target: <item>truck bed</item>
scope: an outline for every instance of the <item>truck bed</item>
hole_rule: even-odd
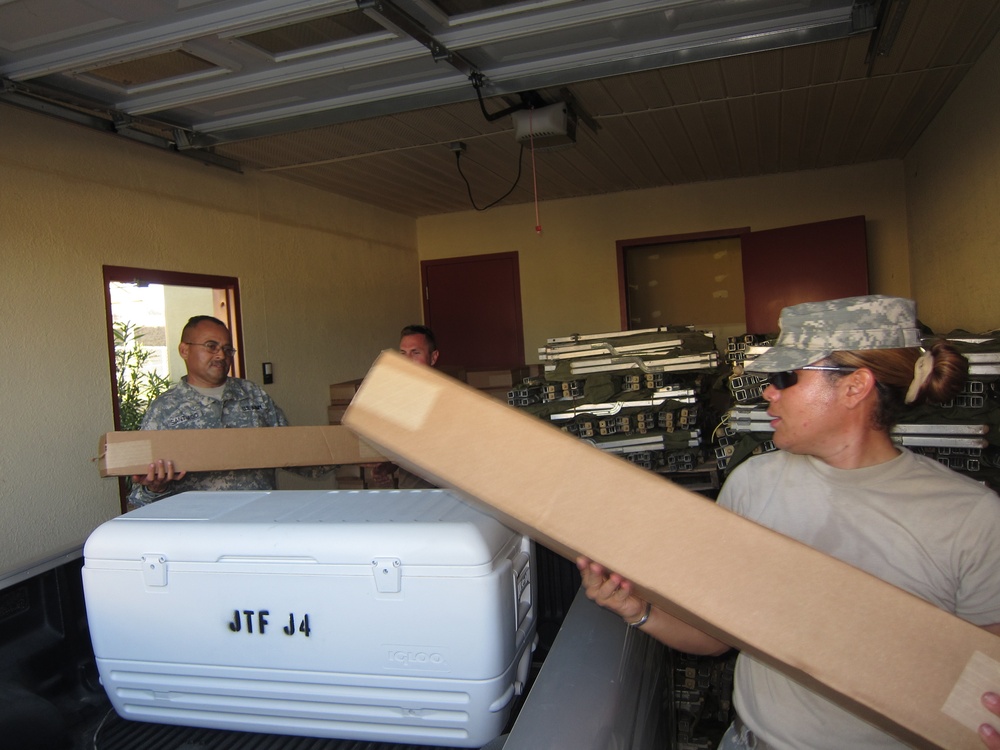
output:
[[[436,750],[432,747],[206,729],[129,721],[115,714],[99,682],[88,632],[81,578],[82,556],[79,551],[20,575],[0,580],[0,747],[36,750]],[[615,747],[631,750],[662,749],[672,746],[668,650],[589,602],[576,588],[575,566],[543,548],[539,555],[541,639],[526,693],[516,703],[504,735],[485,746],[491,750],[602,750]]]

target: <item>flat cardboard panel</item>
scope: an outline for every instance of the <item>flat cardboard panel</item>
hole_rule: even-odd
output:
[[[578,440],[548,424],[387,351],[379,357],[345,415],[345,423],[397,463],[491,507],[499,519],[568,557],[583,553],[632,579],[656,605],[778,668],[916,747],[979,750],[975,719],[956,719],[941,710],[973,657],[1000,663],[1000,638],[857,569],[718,507],[715,503]],[[982,721],[991,716],[982,707],[968,707]]]
[[[529,374],[529,369],[525,367],[518,368],[486,370],[468,370],[466,374],[466,382],[476,388],[489,389],[510,388],[514,385],[521,383]]]
[[[365,463],[385,461],[378,451],[347,428],[340,425],[224,429],[156,430],[110,432],[100,438],[98,463],[101,476],[120,476],[145,473],[151,460],[161,458],[174,460],[176,470],[195,471]]]
[[[331,405],[340,404],[349,404],[361,382],[361,379],[353,380],[329,385],[330,395],[330,401]]]

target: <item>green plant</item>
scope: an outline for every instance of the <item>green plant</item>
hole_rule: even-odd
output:
[[[145,412],[152,400],[169,388],[171,384],[169,378],[158,374],[155,370],[147,371],[145,367],[151,352],[141,344],[142,335],[139,331],[139,327],[127,321],[115,322],[113,328],[115,343],[115,360],[120,423],[120,430],[139,430]]]

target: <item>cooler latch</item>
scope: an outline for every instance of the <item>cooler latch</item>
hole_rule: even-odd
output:
[[[167,561],[164,555],[158,554],[148,554],[142,556],[141,560],[144,580],[147,586],[158,587],[167,585]]]
[[[401,589],[401,561],[397,558],[375,558],[372,563],[374,577],[377,591],[381,593],[398,593]]]

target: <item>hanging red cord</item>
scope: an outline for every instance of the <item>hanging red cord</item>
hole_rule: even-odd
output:
[[[535,213],[536,222],[535,229],[536,234],[541,235],[542,229],[540,222],[538,201],[537,178],[535,159],[533,134],[533,125],[532,118],[533,108],[529,110],[529,137],[531,154],[532,172]]]

